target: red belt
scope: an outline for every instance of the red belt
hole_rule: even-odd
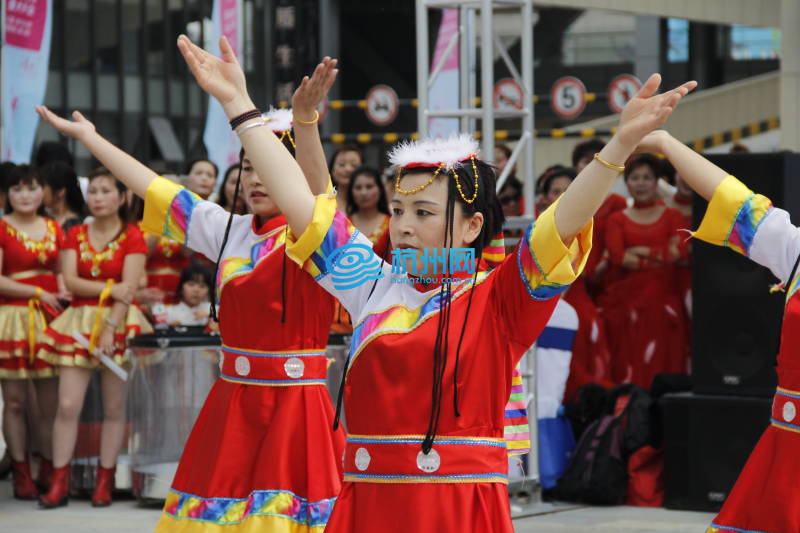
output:
[[[777,428],[800,433],[800,392],[792,391],[778,387],[773,400],[771,424]]]
[[[266,352],[247,350],[223,346],[222,351],[221,376],[223,380],[239,383],[267,386],[326,385],[327,363],[327,358],[325,350],[301,350],[281,352]]]
[[[348,435],[344,461],[344,481],[374,483],[507,483],[508,456],[505,441],[501,439],[455,436],[437,436],[431,450],[427,455],[421,451],[422,435],[369,436]]]

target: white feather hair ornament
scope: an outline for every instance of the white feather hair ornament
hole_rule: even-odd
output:
[[[458,167],[461,163],[478,155],[478,143],[470,134],[455,134],[445,138],[426,139],[418,141],[404,142],[397,145],[389,154],[389,160],[391,164],[402,168],[411,167],[441,167],[449,169],[454,167]]]
[[[266,122],[268,127],[275,133],[284,133],[292,129],[293,115],[291,109],[278,109],[270,107],[270,110],[262,115],[262,119]]]
[[[405,142],[398,145],[390,152],[389,157],[390,164],[397,167],[397,176],[395,180],[395,189],[397,193],[408,195],[422,191],[427,187],[441,174],[452,174],[459,194],[466,204],[472,204],[477,198],[479,182],[478,171],[475,161],[478,156],[478,143],[470,134],[459,134],[444,138],[427,139],[419,141]],[[402,188],[400,183],[402,168],[435,168],[428,182],[409,190]],[[467,198],[464,192],[459,175],[458,170],[465,166],[466,160],[471,163],[473,174],[473,193],[471,198]]]

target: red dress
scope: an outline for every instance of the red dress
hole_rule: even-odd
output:
[[[181,244],[171,239],[158,235],[156,246],[148,255],[146,263],[147,282],[148,286],[161,289],[165,294],[164,304],[173,304],[178,302],[176,291],[182,272],[191,263],[191,258],[183,253]]]
[[[45,361],[35,357],[45,340],[44,333],[48,321],[57,316],[55,310],[43,304],[37,299],[2,297],[0,301],[0,379],[44,378],[55,375],[55,368]],[[61,228],[54,220],[44,219],[47,228],[44,237],[38,241],[30,239],[25,232],[20,231],[4,219],[0,219],[0,247],[2,251],[2,275],[16,282],[39,287],[43,290],[54,294],[58,292],[58,285],[55,273],[58,265],[58,255],[63,243],[63,234]]]
[[[594,227],[592,239],[592,250],[588,259],[584,276],[586,277],[592,295],[599,295],[605,289],[607,270],[607,251],[605,241],[605,235],[608,218],[613,214],[626,208],[628,203],[624,196],[611,192],[604,201],[594,216]]]
[[[800,445],[800,359],[798,355],[800,342],[800,275],[796,275],[787,285],[780,351],[777,360],[778,388],[774,397],[771,423],[758,442],[722,508],[706,533],[786,533],[800,531],[800,492],[798,452]],[[716,190],[695,237],[713,244],[726,246],[769,268],[781,281],[787,281],[800,251],[800,229],[793,225],[787,212],[773,207],[768,198],[755,194],[730,175]],[[721,436],[721,446],[727,446],[726,436]]]
[[[607,221],[605,239],[611,265],[606,288],[599,301],[605,324],[611,358],[612,376],[616,383],[634,383],[649,390],[654,376],[660,373],[686,373],[689,369],[688,326],[683,304],[676,285],[676,266],[668,257],[669,242],[678,237],[678,230],[683,224],[683,217],[677,210],[666,208],[661,217],[651,224],[640,224],[633,221],[622,211],[612,214]],[[638,269],[632,270],[621,266],[626,249],[635,246],[649,247],[650,257],[643,261]]]
[[[253,215],[235,215],[218,276],[220,332],[223,340],[221,375],[212,388],[187,441],[156,532],[266,532],[289,533],[322,532],[341,487],[341,470],[344,435],[331,430],[334,414],[326,384],[327,361],[326,348],[334,300],[284,254],[287,229],[285,217],[276,216],[257,229]],[[204,200],[166,179],[156,178],[147,190],[144,224],[149,232],[163,231],[165,235],[208,257],[217,257],[229,214],[218,205]]]
[[[591,245],[589,224],[569,250],[563,245],[555,229],[553,209],[548,209],[526,232],[516,253],[491,272],[479,272],[474,289],[471,282],[455,285],[449,312],[451,326],[442,382],[441,408],[436,439],[427,456],[420,451],[431,411],[433,354],[442,295],[441,288],[421,292],[411,284],[412,279],[389,263],[380,268],[380,259],[370,250],[370,240],[356,230],[338,210],[334,196],[318,196],[313,220],[305,231],[286,251],[344,304],[353,317],[355,326],[345,390],[345,417],[349,436],[344,460],[345,482],[325,533],[451,532],[512,533],[507,486],[508,459],[504,433],[505,407],[510,396],[514,367],[545,326],[559,296],[582,268]],[[455,356],[468,305],[470,309],[456,372]],[[354,282],[348,267],[360,263],[360,283]],[[459,417],[454,412],[454,381],[458,386]]]
[[[606,387],[614,386],[611,374],[611,360],[605,326],[600,313],[587,291],[585,275],[578,278],[564,295],[563,299],[573,307],[578,315],[579,325],[572,348],[572,357],[570,363],[570,369],[565,391],[564,398],[569,398],[577,388],[588,383],[597,383]]]
[[[91,341],[94,333],[95,340],[105,318],[110,312],[113,301],[109,294],[91,297],[74,296],[70,306],[49,325],[46,332],[48,339],[39,351],[38,357],[54,365],[75,366],[86,368],[97,368],[100,364],[73,335],[75,330]],[[96,251],[90,243],[87,223],[69,228],[63,248],[75,250],[77,257],[77,273],[81,278],[97,281],[106,281],[108,285],[121,281],[125,257],[130,254],[146,254],[147,250],[142,233],[136,226],[130,224],[101,251]],[[119,365],[125,363],[126,338],[153,331],[150,325],[136,305],[129,305],[127,314],[115,332],[115,347],[113,358]]]

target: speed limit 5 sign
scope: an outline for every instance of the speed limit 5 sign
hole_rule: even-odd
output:
[[[579,116],[584,110],[586,103],[586,89],[583,83],[575,77],[567,76],[559,79],[555,82],[551,90],[551,106],[555,113],[562,118],[569,119]]]

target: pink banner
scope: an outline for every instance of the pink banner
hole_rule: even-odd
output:
[[[40,50],[44,33],[48,4],[47,0],[6,0],[5,27],[5,38],[6,44],[20,48],[36,51]]]
[[[238,21],[238,0],[220,0],[219,10],[220,8],[221,33],[227,38],[233,49],[235,54],[239,56]]]

